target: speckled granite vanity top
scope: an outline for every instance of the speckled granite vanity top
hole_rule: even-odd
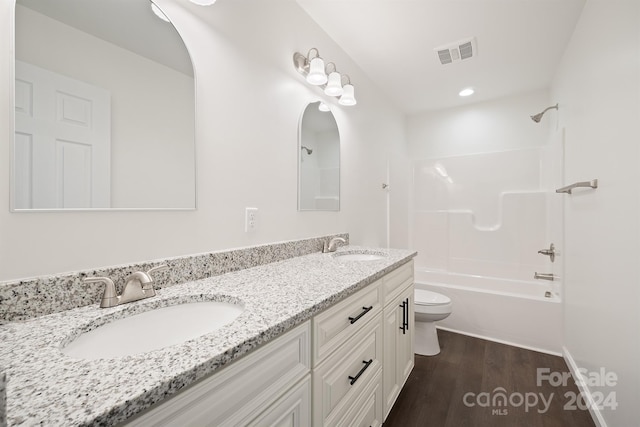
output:
[[[338,251],[368,250],[388,255],[379,260],[360,262],[339,262],[330,254],[315,253],[161,289],[156,297],[108,309],[100,309],[96,304],[19,322],[11,322],[0,326],[0,364],[7,374],[7,425],[114,425],[166,398],[186,386],[281,334],[410,260],[416,252],[405,250],[358,248],[347,246]],[[143,354],[115,359],[83,360],[73,359],[60,352],[61,346],[84,331],[101,324],[105,316],[114,319],[155,307],[189,301],[210,300],[241,301],[246,310],[233,322],[213,332],[182,344]]]

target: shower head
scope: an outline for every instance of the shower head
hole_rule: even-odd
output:
[[[301,146],[301,150],[306,150],[307,154],[310,155],[312,154],[313,150],[313,149],[308,148],[304,146]]]
[[[556,106],[551,106],[547,108],[541,112],[537,114],[530,116],[533,121],[537,123],[539,123],[545,112],[551,109],[558,109],[558,104],[554,105]]]

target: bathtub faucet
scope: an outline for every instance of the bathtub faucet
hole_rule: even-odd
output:
[[[551,273],[541,273],[535,272],[534,275],[534,279],[541,279],[546,280],[553,281],[555,280],[555,276]]]

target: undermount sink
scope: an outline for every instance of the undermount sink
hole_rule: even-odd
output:
[[[386,255],[382,254],[362,252],[346,252],[342,253],[338,252],[333,255],[337,260],[346,261],[371,261],[383,259]]]
[[[60,350],[65,354],[78,359],[110,359],[139,354],[182,343],[218,329],[229,323],[239,316],[244,310],[243,305],[226,302],[210,301],[185,303],[154,309],[110,322],[82,334]]]

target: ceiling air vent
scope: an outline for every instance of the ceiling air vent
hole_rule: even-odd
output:
[[[462,40],[439,47],[435,49],[434,48],[442,65],[463,60],[469,59],[477,55],[477,50],[475,38],[471,38]]]

